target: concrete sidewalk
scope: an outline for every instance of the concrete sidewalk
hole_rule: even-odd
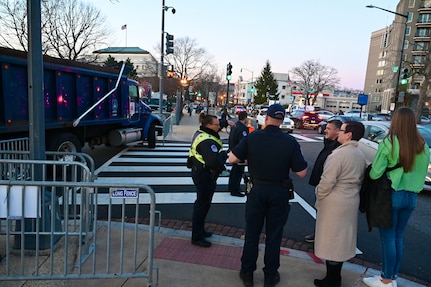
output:
[[[154,252],[154,264],[159,268],[154,274],[152,286],[186,287],[198,287],[243,286],[239,277],[240,261],[243,243],[241,238],[219,235],[223,233],[220,227],[208,229],[215,233],[209,240],[214,244],[209,248],[203,248],[192,245],[190,241],[191,233],[188,227],[179,227],[172,223],[164,224],[172,228],[156,229]],[[313,286],[313,280],[317,278],[324,278],[326,270],[323,261],[316,257],[311,253],[288,248],[281,248],[281,265],[279,271],[281,275],[281,281],[277,286],[284,287],[289,286],[294,287]],[[147,286],[147,279],[118,278],[118,279],[63,280],[49,281],[0,281],[0,286],[95,286],[112,287],[123,286],[128,287]],[[342,286],[366,286],[361,282],[364,276],[378,275],[379,271],[362,265],[345,262],[342,271]],[[197,113],[192,115],[184,114],[179,126],[173,126],[173,132],[166,138],[169,140],[189,142],[194,131],[199,127]],[[139,239],[144,251],[140,250],[138,258],[138,265],[140,270],[145,269],[148,263],[148,225],[141,225],[142,231]],[[264,276],[262,271],[264,245],[261,245],[259,253],[258,266],[254,276],[255,286],[263,286]],[[97,246],[97,253],[105,252],[106,248],[103,243],[107,236],[103,226],[98,226],[98,234],[101,244]],[[398,286],[403,287],[431,286],[431,284],[423,285],[399,277]],[[61,248],[57,248],[54,255],[60,268],[65,259]],[[132,232],[125,232],[125,242],[133,242]],[[114,271],[119,265],[118,260],[111,260],[110,267]],[[116,238],[120,231],[114,229],[111,238]],[[221,131],[221,138],[228,138],[227,133]],[[126,267],[132,266],[132,262],[126,261]],[[83,268],[91,268],[89,261]],[[0,272],[3,272],[1,268],[2,263],[0,260]],[[128,254],[134,250],[126,250]]]

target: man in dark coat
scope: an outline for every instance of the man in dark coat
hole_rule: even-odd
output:
[[[246,127],[247,116],[247,112],[243,111],[238,113],[238,120],[236,124],[236,127],[232,129],[229,135],[229,150],[233,149],[241,140],[242,138],[247,136],[249,132],[247,125]],[[240,187],[241,180],[244,172],[245,167],[243,163],[238,164],[234,163],[230,171],[229,180],[229,190],[232,196],[244,197],[245,193],[241,192]]]
[[[333,120],[328,122],[325,131],[324,146],[317,157],[310,176],[309,184],[315,187],[319,184],[321,176],[323,172],[323,167],[327,157],[331,154],[334,149],[341,145],[337,140],[339,131],[343,123],[339,120]],[[310,243],[314,243],[314,231],[312,234],[305,236],[305,241]]]

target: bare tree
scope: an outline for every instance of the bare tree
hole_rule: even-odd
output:
[[[43,53],[52,56],[65,59],[92,61],[95,57],[92,53],[98,46],[103,45],[108,38],[109,30],[104,17],[99,10],[95,8],[92,4],[80,1],[68,0],[46,0],[42,2],[42,33]],[[26,0],[0,0],[0,21],[1,29],[0,44],[15,49],[27,50],[27,21]]]
[[[181,38],[175,39],[174,53],[166,56],[166,61],[168,65],[173,65],[175,74],[180,78],[188,78],[189,81],[193,81],[198,79],[200,75],[209,69],[212,68],[211,63],[211,59],[204,48],[199,48],[197,45],[197,41],[188,37]]]
[[[293,79],[297,82],[297,86],[305,93],[306,97],[305,101],[306,105],[310,105],[310,95],[314,95],[311,102],[311,106],[315,103],[318,94],[328,88],[334,87],[338,84],[340,80],[337,75],[338,73],[336,69],[328,66],[321,65],[319,61],[315,60],[309,60],[304,62],[301,66],[295,67],[290,71],[293,75]]]

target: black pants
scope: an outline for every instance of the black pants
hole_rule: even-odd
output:
[[[256,270],[256,263],[258,256],[258,249],[260,234],[265,222],[265,234],[266,232],[264,263],[265,267],[263,269],[265,276],[271,278],[275,275],[280,265],[280,247],[284,226],[287,220],[290,209],[289,200],[289,195],[287,190],[279,185],[265,185],[255,184],[251,192],[247,198],[245,213],[246,224],[245,237],[245,241],[241,260],[242,262],[241,272],[250,273]]]
[[[243,173],[244,173],[245,166],[243,165],[233,164],[231,170],[230,169],[229,182],[229,191],[232,193],[236,193],[241,191],[240,189],[240,185]]]
[[[205,230],[204,228],[205,224],[205,220],[211,205],[212,198],[216,188],[216,182],[217,178],[212,178],[210,171],[205,169],[198,171],[192,171],[192,178],[197,190],[197,198],[194,204],[192,220],[192,240],[197,241],[204,239]]]

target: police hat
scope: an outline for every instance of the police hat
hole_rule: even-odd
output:
[[[285,115],[285,111],[283,107],[279,104],[273,104],[268,108],[267,113],[268,116],[276,119],[280,119],[280,120],[284,119]]]

